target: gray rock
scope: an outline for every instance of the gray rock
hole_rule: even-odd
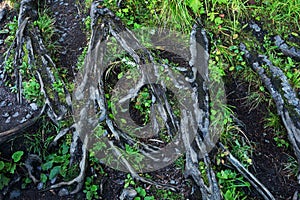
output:
[[[4,40],[0,40],[0,45],[4,44]]]
[[[7,101],[5,100],[1,102],[0,103],[0,107],[4,107],[7,106]]]
[[[29,112],[25,117],[26,119],[30,119],[32,116],[31,112],[30,114]]]
[[[33,111],[39,110],[38,109],[38,107],[36,103],[31,103],[30,106]]]
[[[63,188],[59,191],[58,195],[61,197],[69,195],[69,191],[65,188]]]
[[[9,102],[7,106],[9,106],[9,107],[13,105],[12,102]]]
[[[27,120],[24,116],[19,122],[22,124],[23,123],[27,121]]]
[[[137,194],[137,193],[134,189],[130,188],[125,188],[120,196],[120,200],[131,200],[138,195]]]
[[[15,112],[12,116],[14,118],[18,117],[20,115],[19,112]]]
[[[8,117],[5,122],[6,124],[10,123],[11,119],[11,117]]]
[[[10,116],[8,112],[7,112],[3,114],[2,113],[2,117],[6,118]]]
[[[18,199],[20,197],[21,193],[21,191],[19,190],[14,190],[10,192],[9,199]]]
[[[38,191],[39,190],[43,189],[44,183],[43,182],[39,182],[37,186]]]

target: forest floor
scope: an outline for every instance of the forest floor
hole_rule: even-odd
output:
[[[249,168],[252,173],[264,184],[277,199],[291,199],[295,191],[300,189],[295,176],[292,176],[289,171],[285,170],[285,165],[290,157],[293,153],[291,149],[283,147],[279,148],[274,140],[276,134],[271,130],[266,129],[263,122],[265,121],[268,112],[266,103],[262,103],[253,109],[246,99],[248,88],[248,84],[242,80],[236,80],[233,76],[227,75],[225,82],[228,104],[232,106],[236,117],[242,125],[241,129],[250,142],[253,148],[252,160],[253,164]],[[68,70],[69,80],[74,80],[76,72],[74,71],[79,56],[82,52],[84,47],[88,45],[88,41],[85,34],[83,19],[87,17],[86,13],[81,8],[76,5],[75,0],[55,0],[49,6],[50,11],[55,19],[55,27],[57,28],[56,39],[60,48],[56,57],[57,58],[56,65]],[[15,97],[9,93],[7,89],[0,85],[0,103],[4,102],[11,103],[11,107],[0,107],[0,132],[11,128],[18,125],[24,116],[33,111],[31,107],[27,105],[16,107]],[[154,180],[158,180],[167,183],[176,182],[185,198],[194,199],[201,199],[196,190],[193,194],[194,189],[192,181],[186,181],[180,169],[174,164],[159,171],[150,173]],[[126,173],[116,171],[107,167],[103,166],[105,174],[102,178],[101,184],[103,187],[100,194],[102,199],[116,200],[124,188],[124,181],[126,178]],[[45,191],[40,191],[33,184],[25,190],[19,190],[21,185],[19,182],[9,189],[11,190],[4,199],[13,199],[13,194],[19,191],[21,191],[21,195],[16,199],[54,200],[55,199],[84,199],[85,195],[83,192],[77,194],[59,198],[57,190]],[[0,147],[1,156],[9,155],[16,149],[23,149],[22,145],[26,139],[21,136],[15,140],[11,141]],[[250,188],[245,191],[249,198],[254,199],[261,199],[258,193]],[[0,23],[1,28],[17,14],[11,11],[7,15]],[[4,116],[8,111],[10,116],[19,113],[14,122],[6,126],[7,117]],[[1,44],[0,50],[2,54],[8,48]],[[6,35],[0,33],[0,40],[4,40]],[[149,191],[150,185],[144,185]],[[88,175],[93,173],[88,169]]]

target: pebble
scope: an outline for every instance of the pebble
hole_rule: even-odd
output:
[[[25,116],[26,119],[30,119],[32,115],[33,114],[29,113]]]
[[[20,115],[19,112],[15,112],[12,116],[14,118],[18,117]]]
[[[56,182],[57,176],[55,177],[50,181],[52,185],[53,184]]]
[[[38,191],[39,190],[43,189],[44,182],[43,184],[43,182],[39,182],[37,186]]]
[[[19,190],[14,190],[10,192],[9,199],[18,199],[20,197],[21,193],[21,191]]]
[[[170,184],[175,185],[176,183],[176,181],[172,180],[170,180]]]
[[[7,112],[3,114],[2,113],[2,117],[6,118],[10,116],[8,112]]]
[[[122,193],[120,197],[120,200],[131,200],[135,197],[137,196],[137,192],[133,189],[129,188],[125,188]]]
[[[33,111],[39,110],[38,109],[38,107],[36,103],[31,103],[30,106]]]
[[[0,107],[4,107],[7,106],[7,101],[5,100],[0,103]]]
[[[10,102],[10,104],[9,102],[7,106],[11,106],[14,105]]]
[[[5,122],[6,124],[10,123],[11,119],[11,117],[8,117]]]
[[[0,41],[0,45],[4,44],[4,40],[1,39]]]
[[[59,191],[58,195],[61,197],[69,195],[69,191],[65,188],[63,188]]]
[[[20,119],[20,122],[21,124],[27,121],[27,120],[24,116],[21,121]]]

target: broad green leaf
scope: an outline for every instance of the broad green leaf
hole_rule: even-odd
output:
[[[13,162],[19,162],[22,157],[24,153],[23,151],[17,151],[12,155],[12,159],[15,161]]]
[[[5,163],[2,161],[0,161],[0,171],[4,169]]]
[[[53,165],[53,161],[52,160],[45,163],[42,165],[42,169],[46,171],[47,170],[51,169]]]
[[[200,0],[190,0],[190,1],[189,5],[195,14],[198,14],[198,12],[201,6],[201,4]]]
[[[54,168],[50,171],[49,178],[51,180],[57,176],[60,172],[61,166],[54,166],[56,167],[52,167]]]

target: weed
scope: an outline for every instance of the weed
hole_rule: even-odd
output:
[[[17,165],[21,165],[21,159],[24,153],[23,151],[15,151],[11,157],[12,159],[9,161],[7,161],[3,159],[0,160],[0,190],[2,190],[6,185],[7,187],[11,179],[10,176],[10,174],[14,174],[16,170],[17,166]]]
[[[280,118],[278,115],[269,110],[268,115],[265,119],[265,121],[264,128],[268,128],[274,131],[275,133],[274,141],[275,141],[277,146],[279,147],[283,147],[287,148],[289,147],[289,143],[290,142],[286,141],[286,133],[287,135],[285,128],[284,128]]]
[[[25,98],[30,102],[37,102],[40,106],[41,104],[41,100],[40,85],[35,78],[32,78],[28,80],[30,81],[24,82],[23,83],[23,93]]]
[[[242,188],[247,187],[245,188],[250,188],[250,183],[244,180],[242,176],[238,175],[234,171],[227,169],[228,170],[223,170],[217,173],[217,177],[220,185],[222,187],[220,187],[225,200],[245,199],[247,198],[247,197],[244,192],[238,189],[238,188]]]
[[[2,29],[2,33],[9,33],[8,37],[5,40],[5,45],[6,43],[9,47],[13,43],[17,29],[18,29],[18,21],[16,17],[17,16],[14,16],[13,21],[9,22],[5,27],[3,31]]]
[[[83,191],[86,195],[86,199],[89,200],[95,199],[99,199],[98,190],[99,190],[99,186],[95,184],[92,183],[94,182],[93,178],[89,177],[87,177],[85,183],[85,189]]]
[[[132,188],[133,186],[137,193],[137,196],[133,199],[136,200],[143,200],[141,199],[148,200],[153,200],[155,199],[154,196],[148,196],[146,190],[140,186],[139,187],[137,183],[135,183],[135,182],[130,174],[127,174],[125,181],[124,188],[127,188],[131,186]]]
[[[136,98],[133,102],[133,107],[140,112],[140,113],[143,117],[143,123],[144,125],[148,123],[150,119],[150,115],[151,111],[150,108],[152,104],[151,94],[148,88],[147,87],[143,87],[138,94]]]
[[[70,180],[75,177],[78,172],[78,168],[75,164],[73,167],[69,168],[69,159],[70,161],[69,147],[70,146],[65,143],[63,143],[57,153],[53,153],[46,156],[45,157],[45,161],[42,165],[42,170],[41,177],[40,177],[44,182],[44,183],[48,180],[52,181],[60,176],[65,180]]]

